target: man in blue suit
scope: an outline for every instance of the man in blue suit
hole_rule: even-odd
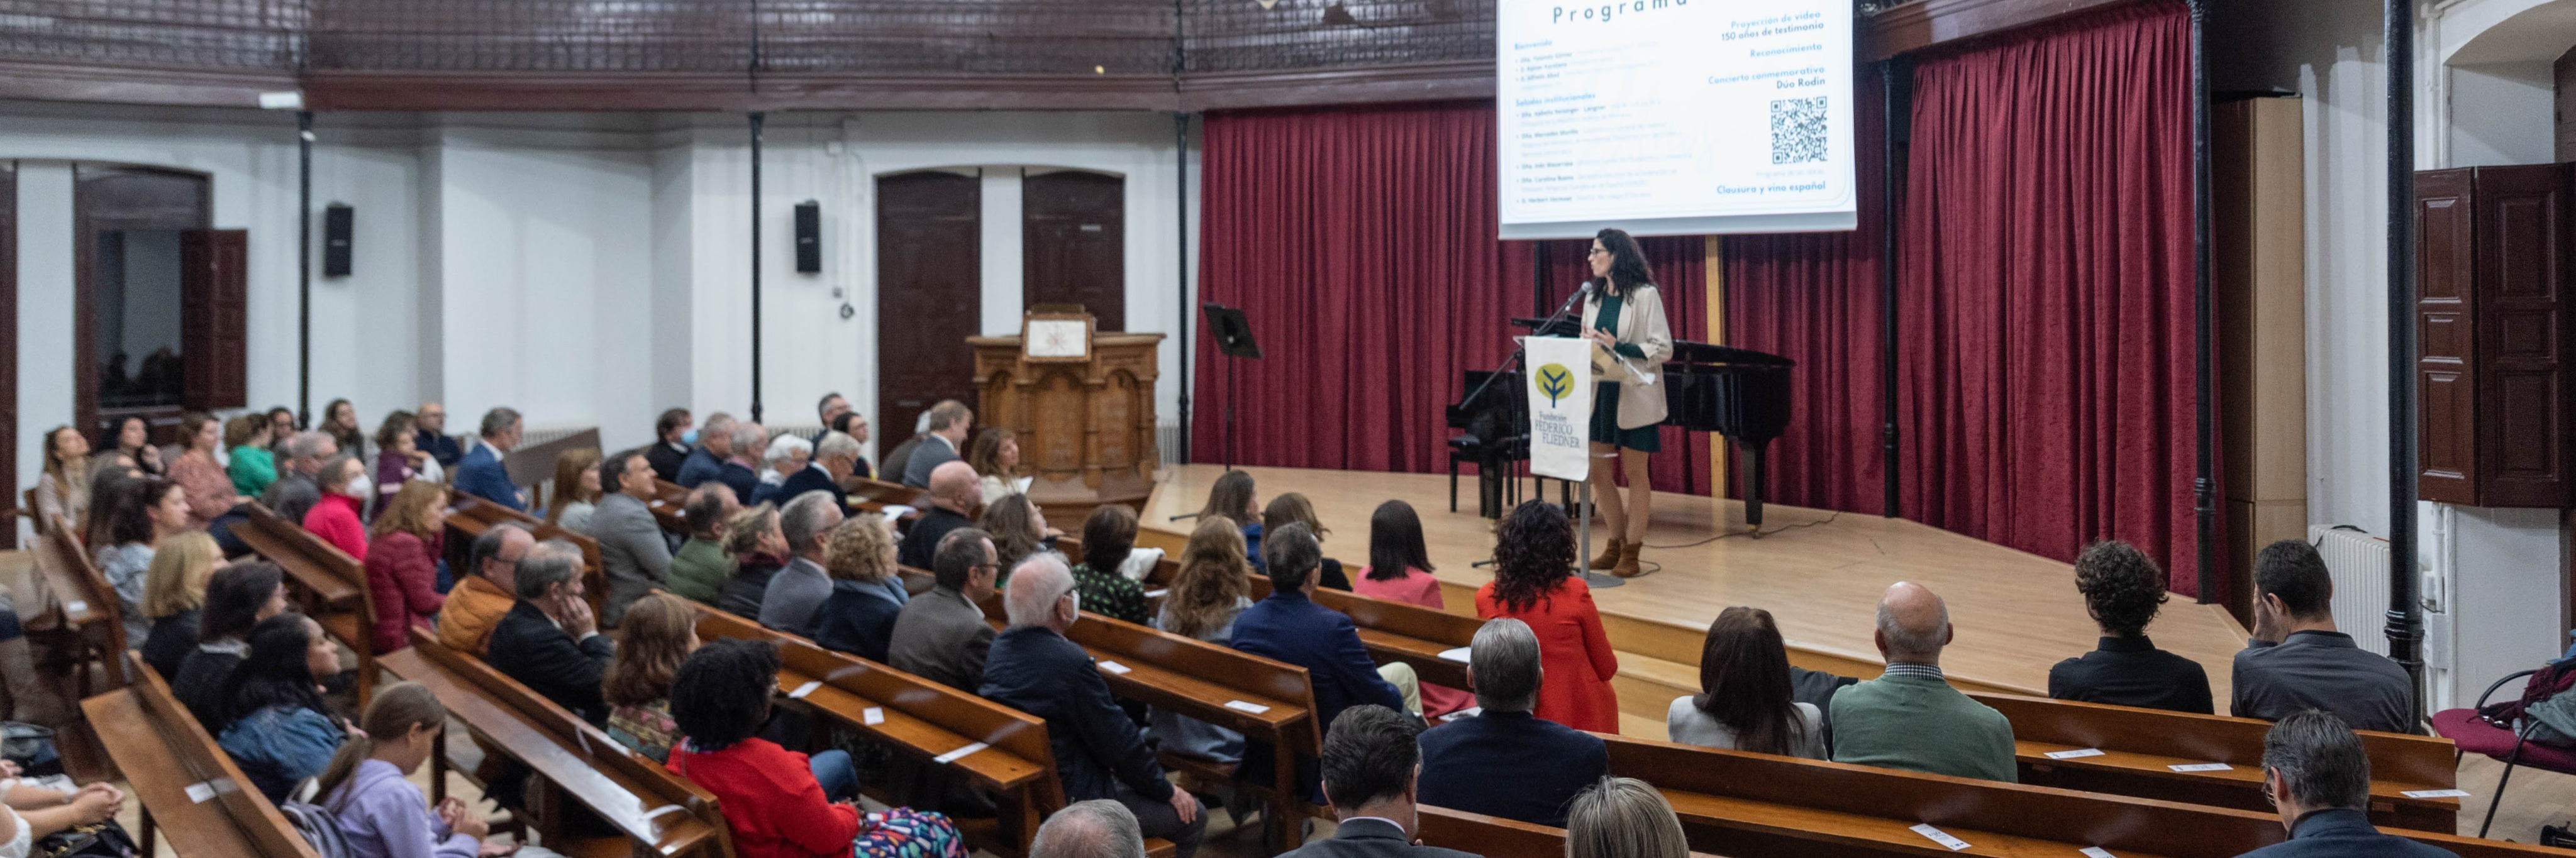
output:
[[[1319,542],[1305,525],[1296,522],[1269,533],[1262,546],[1272,591],[1269,597],[1245,610],[1235,619],[1230,643],[1233,648],[1308,669],[1313,691],[1317,724],[1330,724],[1346,708],[1369,703],[1406,713],[1419,708],[1407,705],[1408,696],[1396,683],[1415,684],[1412,668],[1398,661],[1383,671],[1373,663],[1349,616],[1314,603],[1310,597],[1317,584],[1321,558]],[[1275,756],[1266,749],[1246,747],[1247,779],[1267,776],[1267,762]],[[1320,779],[1309,760],[1301,762],[1301,781],[1309,793],[1315,793]],[[1321,802],[1320,794],[1308,798]]]
[[[673,482],[685,488],[693,489],[710,479],[718,479],[723,475],[725,461],[732,456],[732,434],[736,421],[725,412],[715,412],[707,417],[698,430],[698,443],[680,464]]]
[[[519,413],[509,407],[495,407],[484,415],[480,428],[480,439],[461,461],[454,480],[455,489],[519,511],[527,510],[524,496],[511,481],[503,464],[503,457],[520,443],[523,436],[523,420]]]
[[[1576,795],[1608,774],[1606,745],[1599,737],[1536,717],[1532,713],[1543,678],[1539,644],[1533,631],[1519,619],[1503,618],[1486,622],[1471,641],[1469,679],[1482,713],[1425,731],[1420,740],[1423,761],[1419,784],[1420,803],[1559,828],[1566,823],[1568,805]]]
[[[846,508],[846,494],[839,482],[849,474],[861,455],[860,443],[845,433],[830,432],[816,446],[812,459],[806,468],[786,478],[772,500],[783,506],[797,496],[809,492],[825,492],[831,495],[836,505]]]
[[[2264,787],[2290,837],[2286,841],[2246,853],[2238,858],[2458,858],[2453,852],[2406,838],[2379,832],[2367,819],[2370,779],[2369,760],[2356,734],[2336,715],[2317,709],[2309,709],[2281,718],[2267,734],[2263,752]]]

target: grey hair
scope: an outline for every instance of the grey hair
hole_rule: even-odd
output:
[[[832,512],[836,499],[832,492],[813,491],[803,493],[789,501],[781,512],[780,523],[782,534],[787,540],[791,552],[800,554],[812,548],[815,538],[824,534],[839,523],[826,513]]]
[[[551,585],[570,581],[580,572],[582,554],[578,546],[561,539],[548,539],[538,543],[527,551],[515,565],[515,582],[518,598],[525,600],[533,600],[544,596]]]
[[[507,432],[512,427],[520,423],[522,418],[519,412],[506,406],[492,408],[483,416],[479,429],[479,436],[487,438],[494,437]]]
[[[1898,620],[1888,604],[1883,600],[1878,607],[1876,615],[1876,630],[1883,635],[1890,653],[1911,656],[1937,656],[1945,646],[1945,632],[1950,622],[1945,603],[1936,598],[1935,605],[1937,612],[1936,621],[1925,629],[1907,629]]]
[[[1526,712],[1534,709],[1541,682],[1541,650],[1533,630],[1520,619],[1500,618],[1483,623],[1471,640],[1470,668],[1473,673],[1475,696],[1480,707],[1488,711],[1507,712]]]
[[[2262,764],[2279,772],[2294,800],[2311,809],[2335,808],[2363,809],[2369,798],[2370,762],[2357,735],[2337,716],[2315,708],[2288,715],[2273,725],[2265,737]]]
[[[766,428],[757,423],[749,421],[737,421],[730,434],[738,454],[747,456],[767,442],[767,433]]]
[[[764,454],[764,461],[772,464],[790,459],[799,451],[810,453],[813,448],[811,442],[801,437],[791,434],[781,434],[770,442]]]
[[[342,472],[344,465],[359,462],[358,456],[348,452],[342,452],[327,461],[317,473],[316,487],[328,490],[342,488],[362,474],[362,470],[349,472],[349,478],[335,482],[331,482],[334,476]]]
[[[861,454],[861,445],[850,435],[840,432],[828,432],[814,450],[817,457],[832,456],[843,456],[856,457]]]
[[[489,527],[472,542],[467,574],[479,574],[486,562],[497,557],[504,547],[511,531],[527,535],[527,530],[514,523],[504,522]]]
[[[727,413],[719,411],[711,414],[699,424],[698,430],[702,438],[711,435],[728,434],[735,423],[735,419]]]
[[[1574,797],[1568,809],[1565,843],[1566,858],[1688,858],[1689,848],[1674,809],[1655,787],[1635,778],[1606,776]]]
[[[1041,625],[1050,618],[1058,599],[1075,589],[1075,582],[1062,555],[1051,552],[1039,552],[1024,559],[1012,570],[1004,605],[1009,626],[1016,627]]]
[[[1045,821],[1033,837],[1029,851],[1030,858],[1143,858],[1145,851],[1141,828],[1133,813],[1115,800],[1095,799],[1067,805]]]
[[[336,445],[336,439],[327,433],[316,430],[309,430],[295,433],[288,441],[285,448],[290,459],[303,459],[319,456],[326,443]]]

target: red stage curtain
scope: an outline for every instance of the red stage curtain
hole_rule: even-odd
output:
[[[1903,513],[1910,518],[2044,556],[2070,560],[2091,539],[2118,538],[2134,543],[2169,569],[2175,590],[2195,591],[2193,301],[2187,14],[2180,3],[2158,1],[1923,60],[1917,70],[1907,189],[1899,237],[1898,392]]]

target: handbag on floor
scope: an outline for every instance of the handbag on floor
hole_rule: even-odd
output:
[[[20,722],[0,722],[0,758],[16,763],[20,768],[22,777],[43,777],[62,774],[63,770],[53,729],[39,725]]]
[[[54,833],[37,841],[30,853],[31,858],[137,858],[138,849],[134,841],[121,825],[111,819]]]

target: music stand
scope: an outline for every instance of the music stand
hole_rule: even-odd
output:
[[[1225,470],[1232,471],[1235,458],[1236,403],[1239,399],[1237,384],[1237,363],[1239,359],[1261,359],[1263,355],[1250,330],[1246,316],[1243,311],[1207,301],[1202,305],[1207,329],[1226,358],[1228,398],[1225,411]]]

